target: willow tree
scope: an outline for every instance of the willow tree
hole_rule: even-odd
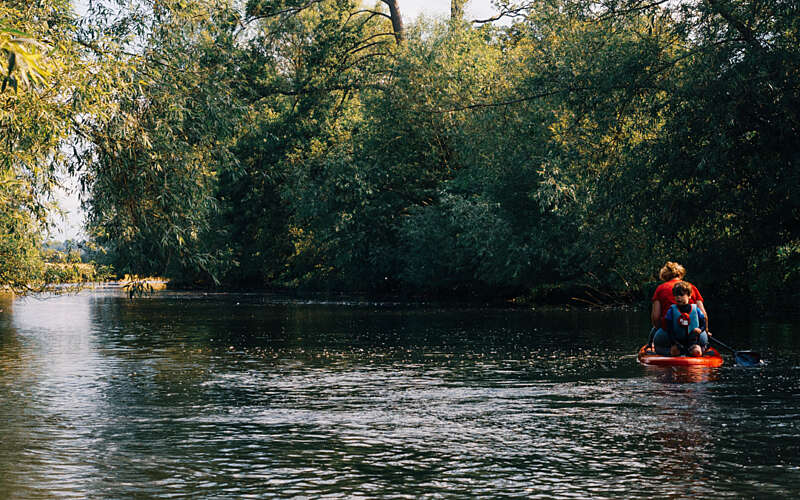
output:
[[[404,27],[398,1],[382,0],[369,4],[346,0],[249,0],[242,11],[235,2],[142,1],[145,8],[117,25],[135,41],[117,55],[122,64],[116,108],[103,119],[82,123],[91,142],[84,179],[91,190],[91,226],[125,269],[260,283],[337,285],[352,288],[396,287],[489,290],[557,287],[593,279],[602,289],[634,293],[666,256],[692,262],[693,275],[725,286],[750,273],[789,284],[798,274],[797,144],[798,6],[786,0],[652,2],[641,0],[597,0],[499,1],[500,14],[514,21],[505,27],[447,21],[431,27]]]
[[[352,111],[351,103],[364,88],[380,85],[383,58],[389,57],[398,40],[397,17],[347,1],[252,0],[240,11],[236,2],[146,2],[148,15],[139,17],[129,11],[137,41],[129,47],[128,61],[135,62],[126,79],[133,83],[119,94],[119,108],[105,125],[91,129],[93,163],[84,179],[90,190],[90,227],[100,242],[110,249],[118,269],[208,280],[231,279],[263,282],[279,273],[292,245],[288,208],[283,199],[287,176],[340,132],[338,121]]]
[[[74,141],[77,122],[87,116],[99,116],[107,103],[107,86],[103,85],[105,74],[97,63],[88,59],[85,49],[77,40],[76,20],[68,0],[43,0],[37,2],[7,1],[0,4],[0,79],[2,83],[0,94],[0,245],[0,286],[11,286],[21,290],[43,284],[43,273],[39,245],[53,217],[58,211],[53,201],[53,192],[70,162],[68,154]]]
[[[678,207],[663,222],[666,241],[676,242],[704,273],[703,278],[731,295],[740,295],[742,283],[747,283],[750,293],[767,303],[776,299],[786,305],[794,302],[797,296],[774,294],[775,289],[793,290],[793,283],[800,275],[800,196],[794,187],[800,182],[800,160],[795,145],[800,141],[800,75],[795,69],[800,65],[800,4],[784,0],[734,2],[727,0],[708,0],[683,5],[681,24],[690,34],[680,79],[672,86],[665,130],[652,144],[650,163],[662,187],[653,201]]]
[[[157,2],[146,5],[146,16],[137,17],[137,11],[127,11],[130,26],[136,27],[135,43],[119,48],[117,55],[126,65],[117,95],[117,107],[105,121],[86,125],[86,133],[90,144],[83,179],[88,191],[89,228],[95,239],[109,251],[111,262],[119,273],[176,274],[186,270],[205,278],[216,277],[227,265],[226,249],[213,246],[225,235],[217,235],[211,227],[217,209],[214,194],[216,172],[227,159],[227,149],[238,108],[230,87],[232,69],[228,65],[233,45],[232,31],[237,24],[237,15],[232,9],[211,9],[206,3]]]

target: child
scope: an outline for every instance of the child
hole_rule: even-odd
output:
[[[659,277],[663,282],[656,289],[652,299],[651,320],[655,329],[662,327],[664,318],[670,307],[675,303],[673,295],[673,288],[676,282],[682,281],[686,273],[685,268],[679,264],[675,262],[668,261],[659,272]],[[691,303],[696,303],[706,317],[708,323],[708,315],[704,305],[703,298],[698,289],[690,284],[692,288]]]
[[[692,287],[688,282],[678,281],[673,285],[673,295],[676,303],[669,308],[662,324],[662,328],[657,331],[653,340],[654,347],[658,354],[676,356],[682,354],[690,356],[702,356],[708,345],[708,335],[706,331],[706,318],[702,310],[695,304],[691,304]]]

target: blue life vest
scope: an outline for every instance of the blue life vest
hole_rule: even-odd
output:
[[[673,331],[678,338],[686,338],[690,332],[699,327],[699,318],[698,309],[696,304],[690,304],[691,308],[688,313],[682,313],[676,304],[671,305],[672,313],[672,321]]]

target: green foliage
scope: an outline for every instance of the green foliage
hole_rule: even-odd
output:
[[[109,137],[106,149],[133,135],[142,162],[123,161],[101,174],[117,171],[120,178],[89,179],[95,188],[94,219],[117,256],[129,255],[132,268],[151,270],[143,255],[164,266],[177,253],[184,269],[200,269],[229,281],[364,289],[475,290],[521,290],[584,285],[631,295],[667,257],[685,261],[697,279],[720,287],[766,265],[767,255],[797,239],[796,156],[791,145],[797,144],[796,6],[779,0],[751,10],[723,0],[658,4],[629,0],[599,2],[554,0],[505,7],[517,21],[505,28],[472,28],[459,22],[413,26],[397,46],[388,19],[349,2],[248,2],[242,32],[232,23],[190,21],[166,6],[145,51],[186,69],[178,75],[150,68],[144,77],[166,84],[160,94],[150,86],[130,97],[130,103],[146,103],[147,119],[138,119],[138,132]],[[202,41],[214,39],[213,80],[193,67],[183,54],[210,54]],[[195,107],[197,114],[187,119],[198,95],[225,95],[225,108]],[[162,235],[195,227],[199,245]],[[175,167],[154,174],[155,154],[173,157]],[[220,264],[212,272],[191,259],[215,253]],[[196,154],[208,175],[193,173],[188,153]],[[200,129],[206,138],[186,143],[182,136]],[[208,19],[231,19],[215,6]],[[225,61],[241,69],[235,76],[226,70]],[[168,201],[151,209],[158,196]]]
[[[44,282],[51,285],[60,285],[62,284],[75,285],[100,282],[109,278],[110,274],[110,269],[101,266],[99,267],[91,263],[84,263],[71,262],[69,263],[49,263],[45,265],[44,272]]]
[[[44,46],[29,35],[10,26],[5,17],[12,13],[11,9],[4,7],[0,7],[0,46],[0,72],[3,76],[0,92],[4,92],[9,87],[17,92],[19,86],[25,87],[44,84],[50,73],[42,61],[42,50]]]
[[[85,88],[100,76],[99,67],[84,59],[85,51],[75,38],[76,29],[69,2],[65,0],[41,0],[36,2],[7,1],[0,4],[0,76],[3,80],[0,103],[0,287],[9,287],[20,292],[45,287],[49,279],[40,253],[42,235],[48,228],[50,215],[55,207],[51,200],[60,175],[67,167],[69,146],[72,142],[75,122],[82,116],[98,112],[105,101],[101,88]]]
[[[795,285],[800,278],[800,240],[796,240],[787,244],[774,249],[765,250],[762,254],[751,257],[747,269],[752,270],[755,277],[748,282],[747,290],[752,301],[760,306],[779,311],[794,311],[800,297]],[[735,283],[727,282],[722,286],[736,287]],[[736,289],[731,289],[730,294],[738,293]]]
[[[46,201],[66,164],[83,179],[93,241],[104,250],[94,257],[122,272],[164,275],[190,282],[372,290],[517,294],[529,289],[560,297],[579,289],[593,290],[587,301],[637,298],[666,258],[683,262],[706,295],[735,295],[784,296],[798,276],[800,100],[800,18],[797,1],[779,0],[645,2],[641,0],[552,0],[498,3],[513,19],[509,24],[472,26],[458,19],[463,2],[452,2],[455,20],[411,26],[400,35],[384,2],[368,4],[348,0],[156,1],[93,3],[88,17],[75,23],[64,1],[53,1],[3,4],[9,20],[0,25],[0,75],[11,88],[0,94],[0,123],[5,134],[0,154],[0,217],[3,283],[21,283],[44,270],[36,251],[51,208]]]
[[[152,294],[155,290],[152,284],[146,279],[142,279],[137,276],[126,276],[127,281],[123,283],[123,286],[127,291],[129,299],[145,297]]]
[[[23,291],[34,282],[39,280],[42,275],[44,266],[39,251],[39,243],[36,229],[24,214],[15,207],[9,207],[9,203],[5,202],[0,206],[0,287],[9,287],[17,291]]]
[[[147,63],[132,68],[128,79],[139,84],[130,86],[120,100],[120,109],[105,126],[92,130],[93,153],[97,158],[84,179],[91,188],[91,226],[98,241],[109,248],[117,270],[187,276],[216,281],[221,278],[243,282],[260,282],[280,276],[291,249],[289,215],[284,203],[286,174],[309,153],[308,145],[323,143],[334,116],[341,116],[351,91],[376,83],[369,72],[393,36],[385,31],[385,22],[369,22],[372,16],[357,13],[350,2],[263,2],[247,4],[249,17],[240,19],[233,5],[225,6],[215,2],[199,2],[185,10],[181,3],[157,2],[159,16],[142,30],[147,46],[135,59]]]
[[[783,267],[775,252],[798,239],[799,202],[793,186],[798,185],[799,158],[793,144],[800,143],[798,123],[798,73],[787,68],[797,67],[800,52],[795,42],[798,34],[797,5],[781,1],[765,3],[760,9],[749,9],[722,1],[682,5],[680,22],[670,28],[674,37],[684,34],[672,58],[661,64],[658,76],[662,81],[654,88],[645,90],[658,96],[660,124],[655,135],[624,150],[619,162],[621,176],[613,180],[600,207],[621,224],[637,221],[651,235],[649,247],[692,264],[694,278],[735,295],[742,293],[742,283],[758,282],[760,273]],[[776,288],[788,288],[787,281],[777,280]],[[625,196],[625,205],[616,193]],[[657,214],[652,207],[663,208]]]
[[[206,4],[194,3],[191,8],[161,2],[153,6],[158,14],[146,31],[147,39],[140,55],[133,56],[124,77],[132,83],[121,88],[117,108],[108,120],[88,128],[93,149],[83,181],[89,186],[90,228],[97,241],[109,247],[115,268],[121,273],[174,274],[216,280],[230,265],[230,250],[224,246],[216,247],[226,236],[211,228],[219,209],[214,194],[217,172],[232,160],[227,152],[233,131],[238,105],[228,85],[231,81],[227,55],[234,50],[229,11],[209,11]]]

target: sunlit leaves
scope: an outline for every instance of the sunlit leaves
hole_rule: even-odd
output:
[[[26,33],[5,26],[5,21],[0,19],[0,74],[2,81],[0,92],[4,92],[8,86],[17,91],[19,87],[26,87],[44,83],[47,77],[51,74],[43,60],[43,51],[46,47]],[[0,17],[4,12],[0,11]]]
[[[639,0],[563,0],[498,2],[513,24],[495,27],[448,21],[409,27],[401,44],[384,6],[346,0],[142,1],[110,14],[110,3],[96,3],[78,31],[79,47],[54,40],[70,40],[71,24],[65,21],[57,34],[21,26],[6,26],[2,76],[21,83],[24,54],[44,53],[60,71],[37,71],[43,60],[27,55],[26,91],[1,93],[4,130],[12,132],[0,159],[15,168],[3,188],[30,213],[42,212],[41,196],[53,184],[54,165],[63,164],[64,135],[75,131],[92,147],[73,149],[90,196],[91,229],[123,268],[136,272],[170,272],[204,280],[377,289],[520,290],[576,283],[588,275],[607,288],[646,282],[665,256],[695,263],[717,281],[732,283],[731,261],[751,272],[766,265],[771,276],[794,276],[798,220],[798,128],[798,17],[796,2],[715,0],[658,2]],[[23,38],[9,29],[31,34],[48,45],[10,46]]]
[[[42,285],[46,277],[39,246],[51,216],[55,212],[51,196],[65,165],[64,146],[72,131],[71,122],[77,111],[70,105],[70,94],[85,76],[75,48],[68,37],[71,27],[68,1],[52,0],[30,4],[26,2],[4,2],[0,7],[0,80],[2,84],[0,95],[0,287],[9,286],[18,291],[24,291],[33,284]]]

